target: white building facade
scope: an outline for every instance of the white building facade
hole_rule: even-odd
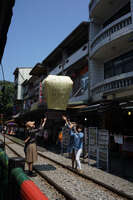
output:
[[[15,94],[16,98],[14,99],[19,100],[23,100],[23,91],[22,84],[27,78],[27,80],[32,76],[29,74],[32,68],[20,67],[18,68],[16,68],[13,74],[14,74],[14,80],[16,91],[16,96]]]

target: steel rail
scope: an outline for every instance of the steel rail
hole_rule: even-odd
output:
[[[38,175],[39,174],[43,179],[47,180],[47,182],[51,185],[60,193],[68,200],[76,200],[76,198],[75,198],[69,193],[56,183],[50,178],[46,175],[45,175],[41,172],[35,168],[34,169]],[[11,147],[7,144],[6,145],[12,152],[13,150],[13,153],[20,157],[23,157]],[[16,142],[16,143],[20,145],[20,144]]]
[[[80,173],[80,172],[73,169],[69,166],[64,165],[64,164],[52,159],[53,158],[46,157],[48,156],[42,155],[42,154],[38,152],[38,155],[42,156],[42,157],[51,161],[57,164],[58,165],[62,166],[62,167],[67,169],[76,174],[86,179],[87,180],[91,181],[100,186],[120,196],[124,198],[126,198],[130,200],[133,200],[133,195],[129,195],[123,191],[121,190],[116,190],[118,189],[111,187],[113,186],[110,186],[105,183],[103,183],[99,181],[94,178],[90,177],[90,176],[83,173]],[[20,143],[15,141],[7,136],[6,136],[8,139],[22,146],[24,146],[24,145]],[[40,171],[39,173],[41,173]]]

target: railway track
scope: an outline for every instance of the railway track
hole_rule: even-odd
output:
[[[54,159],[49,156],[48,158],[45,154],[46,150],[44,148],[43,152],[39,151],[38,152],[38,160],[37,165],[34,166],[34,168],[44,182],[47,180],[47,182],[55,188],[56,192],[62,195],[62,197],[56,198],[55,199],[69,199],[76,200],[81,199],[85,200],[92,199],[101,200],[105,199],[108,200],[119,199],[117,200],[131,199],[133,198],[131,198],[122,193],[119,193],[111,188],[107,188],[102,184],[97,181],[96,181],[91,178],[91,179],[83,173],[79,173],[76,171],[71,169],[69,165],[64,164],[57,160],[55,154],[55,159]],[[23,146],[23,144],[18,140],[14,138],[10,138],[6,135],[6,146],[18,156],[24,157]],[[53,200],[54,200],[54,198],[49,198]],[[48,196],[46,192],[44,193]]]

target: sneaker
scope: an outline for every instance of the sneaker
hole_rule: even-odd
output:
[[[29,171],[28,175],[31,177],[36,177],[37,175],[35,172],[31,171]]]
[[[84,173],[83,172],[82,170],[77,168],[76,170],[80,173]]]

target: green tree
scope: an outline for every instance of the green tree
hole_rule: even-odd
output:
[[[3,113],[4,115],[5,121],[6,119],[10,119],[10,118],[12,115],[14,100],[14,94],[15,90],[14,87],[14,83],[6,81],[2,82],[4,81],[0,81],[0,113]]]

